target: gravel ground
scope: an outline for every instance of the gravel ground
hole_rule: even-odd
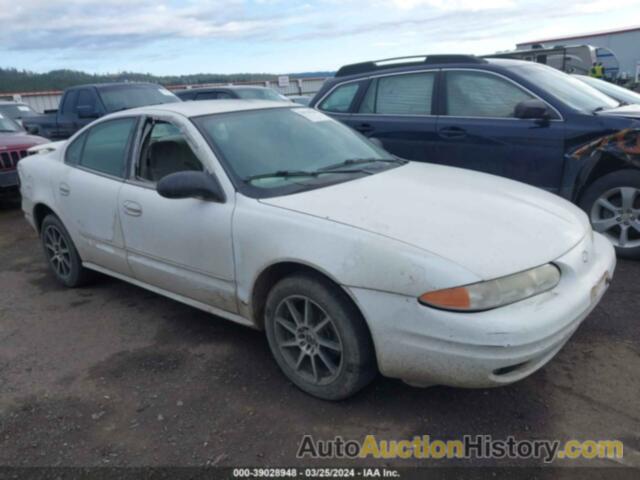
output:
[[[120,281],[102,277],[90,287],[70,291],[58,285],[47,270],[37,237],[16,207],[0,209],[0,465],[33,466],[291,465],[312,464],[318,466],[355,463],[348,461],[296,461],[296,453],[303,434],[312,434],[318,439],[342,438],[362,440],[367,433],[391,440],[427,434],[440,438],[458,438],[463,434],[489,434],[501,439],[513,435],[520,439],[619,439],[625,441],[625,457],[622,461],[602,460],[565,461],[559,465],[640,466],[640,321],[640,263],[621,260],[610,292],[557,357],[529,379],[508,387],[486,390],[465,390],[440,387],[416,389],[394,380],[380,378],[356,397],[339,403],[327,403],[301,393],[282,376],[271,357],[263,334],[220,319]],[[418,459],[377,462],[399,466],[420,464]],[[479,460],[451,461],[456,465],[485,465]],[[493,463],[519,465],[524,463],[513,460]]]

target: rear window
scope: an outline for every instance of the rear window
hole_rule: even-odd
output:
[[[27,105],[16,104],[18,105],[0,105],[0,113],[8,117],[15,119],[19,119],[34,116],[38,114]]]
[[[364,100],[358,113],[374,113],[392,115],[427,115],[431,113],[432,101],[436,75],[435,71],[422,73],[397,75],[377,78],[371,82]]]
[[[250,89],[237,89],[235,90],[239,97],[245,99],[255,99],[264,100],[281,101],[282,99],[278,93],[271,89],[267,88],[254,88]],[[221,98],[231,98],[230,97],[218,97]]]
[[[109,112],[113,112],[121,110],[150,105],[178,102],[181,100],[164,87],[152,85],[137,85],[133,84],[130,86],[122,86],[122,85],[100,88],[99,92],[105,106]]]
[[[124,118],[101,123],[90,129],[84,147],[79,164],[89,169],[102,173],[118,177],[123,175],[129,141],[136,119],[132,118]]]

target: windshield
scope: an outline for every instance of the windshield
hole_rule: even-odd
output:
[[[37,113],[31,109],[28,105],[16,104],[10,104],[8,105],[0,105],[0,113],[10,118],[17,119],[29,117],[37,115]]]
[[[0,132],[18,132],[22,131],[21,127],[14,121],[0,114]]]
[[[626,88],[598,79],[587,76],[577,75],[574,77],[611,97],[626,104],[640,104],[640,94],[634,92]]]
[[[220,157],[236,186],[245,193],[257,197],[284,194],[356,178],[395,166],[401,162],[349,128],[321,113],[308,108],[299,107],[242,111],[198,117],[194,121]]]
[[[282,101],[282,97],[278,93],[271,89],[267,88],[248,88],[244,89],[234,89],[240,98],[245,99],[254,99],[265,100]]]
[[[601,92],[567,74],[553,68],[541,65],[533,64],[527,64],[512,68],[532,83],[551,94],[572,108],[588,113],[592,113],[599,110],[618,107],[619,103]]]
[[[133,84],[125,86],[120,85],[107,87],[101,87],[99,91],[106,108],[110,112],[150,105],[178,102],[181,100],[164,87],[153,85],[140,85]]]

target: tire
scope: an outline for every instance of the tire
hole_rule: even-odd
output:
[[[614,245],[618,256],[622,258],[640,259],[640,170],[627,169],[617,171],[601,177],[589,185],[581,197],[579,205],[588,215],[594,229],[608,237]]]
[[[361,314],[343,291],[326,279],[318,275],[298,274],[286,278],[277,283],[268,294],[265,310],[265,328],[270,349],[281,370],[298,388],[316,397],[327,400],[339,400],[351,396],[370,383],[377,373],[373,346],[369,331]]]
[[[47,261],[52,272],[58,281],[67,287],[73,288],[84,285],[90,281],[93,276],[92,272],[82,266],[82,262],[75,246],[69,234],[64,226],[57,216],[50,214],[44,218],[40,228],[42,245]]]

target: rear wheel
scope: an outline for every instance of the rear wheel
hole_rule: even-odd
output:
[[[338,400],[351,396],[370,382],[376,373],[374,352],[368,329],[360,313],[340,289],[322,277],[309,275],[296,275],[282,280],[269,293],[265,310],[265,327],[270,348],[278,364],[287,377],[302,390],[317,397],[330,400]]]
[[[607,175],[597,180],[587,188],[580,202],[580,206],[588,215],[594,230],[606,236],[614,244],[618,256],[623,257],[640,259],[640,170],[621,170]]]
[[[53,213],[46,216],[41,225],[41,239],[44,252],[50,267],[57,280],[68,287],[76,287],[86,284],[91,278],[92,272],[84,268],[76,249],[67,231],[60,220]]]

